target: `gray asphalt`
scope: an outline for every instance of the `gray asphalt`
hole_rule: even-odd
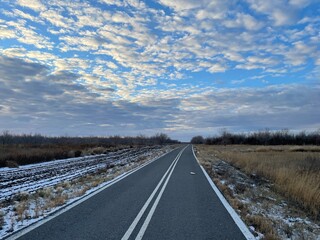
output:
[[[182,148],[173,151],[148,165],[109,187],[80,204],[19,238],[36,240],[53,239],[121,239],[163,176]],[[246,239],[243,235],[212,189],[193,155],[191,145],[189,145],[182,154],[172,174],[142,239],[219,239]],[[134,230],[129,239],[135,239],[160,190],[159,190]],[[190,172],[196,173],[192,176]]]

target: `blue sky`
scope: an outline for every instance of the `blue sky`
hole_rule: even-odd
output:
[[[225,127],[231,131],[244,132],[267,128],[314,131],[320,128],[320,5],[318,0],[247,0],[243,1],[231,0],[166,0],[152,1],[126,0],[72,1],[50,0],[2,0],[0,7],[0,130],[9,130],[16,133],[39,133],[49,135],[134,135],[141,134],[150,135],[161,131],[176,139],[188,140],[195,135],[211,136]]]

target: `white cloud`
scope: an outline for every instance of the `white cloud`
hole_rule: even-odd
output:
[[[40,17],[54,25],[54,26],[64,28],[70,28],[72,25],[74,21],[72,19],[63,17],[60,13],[54,10],[46,10],[48,11],[43,11],[40,13]]]
[[[240,54],[240,53],[229,51],[225,51],[224,55],[226,59],[228,59],[232,61],[241,62],[245,61],[244,60],[244,59]]]
[[[44,64],[50,64],[55,60],[57,59],[57,56],[53,54],[43,51],[31,51],[24,48],[18,47],[14,48],[9,48],[2,50],[0,48],[0,53],[4,56],[8,57],[13,58],[17,57],[18,58],[27,60],[31,62],[33,61],[38,62]]]
[[[274,23],[275,26],[279,26],[288,25],[293,23],[297,20],[296,17],[296,12],[294,7],[288,5],[285,1],[271,0],[267,1],[261,0],[247,0],[251,7],[253,9],[260,13],[266,14]]]
[[[110,5],[122,6],[123,5],[123,1],[119,0],[99,0],[100,2]]]
[[[248,30],[258,30],[262,28],[263,24],[259,22],[253,17],[251,15],[240,13],[239,13],[235,16],[237,17],[233,20],[228,20],[224,22],[225,26],[228,27],[233,28],[242,27]]]
[[[165,5],[166,6],[170,7],[176,10],[177,11],[194,9],[195,8],[201,7],[204,3],[209,2],[206,0],[178,0],[174,1],[168,0],[160,0],[161,4]]]
[[[35,22],[39,22],[39,19],[36,17],[30,14],[24,12],[17,9],[16,10],[15,8],[14,13],[16,16],[18,15],[25,19],[27,19]]]
[[[53,64],[55,67],[56,68],[55,71],[63,71],[67,70],[69,71],[81,69],[84,70],[89,68],[90,64],[91,63],[87,60],[79,58],[66,58],[60,59],[62,58],[56,58]]]
[[[17,4],[21,5],[20,6],[29,8],[37,12],[38,12],[42,11],[46,9],[45,5],[39,0],[31,0],[33,1],[27,0],[17,0]]]
[[[268,66],[268,67],[276,65],[280,62],[279,61],[273,58],[269,57],[252,56],[251,56],[247,58],[247,60],[249,63],[262,64],[264,66]]]
[[[214,64],[207,70],[211,73],[221,72],[225,72],[227,69],[227,67],[222,65],[223,64],[217,63],[215,64]]]
[[[290,13],[290,10],[285,11],[284,9],[280,10],[281,9],[276,9],[272,11],[271,16],[274,21],[276,26],[288,25],[289,24],[293,23],[296,19],[293,12]]]
[[[74,50],[78,49],[79,51],[83,51],[98,50],[99,46],[100,48],[101,43],[98,39],[93,37],[89,37],[83,36],[84,37],[72,36],[64,36],[59,39],[67,44],[67,46],[74,47],[76,48],[69,48],[71,49],[66,48],[66,51],[70,50]]]
[[[306,7],[308,5],[313,1],[311,0],[289,0],[289,4],[294,6],[300,8]]]
[[[217,129],[228,126],[229,128],[238,130],[259,129],[268,127],[272,128],[306,129],[314,125],[320,114],[313,111],[315,102],[319,97],[319,86],[309,87],[298,85],[291,85],[287,86],[272,86],[265,88],[216,89],[212,88],[191,90],[192,89],[185,89],[172,93],[172,91],[150,91],[146,94],[141,94],[137,97],[136,102],[143,103],[144,106],[157,106],[157,108],[174,108],[179,110],[175,111],[174,116],[170,115],[165,119],[166,124],[166,128],[176,131],[183,132],[188,129],[192,129],[193,134],[196,129],[206,135],[214,133],[207,130],[213,131],[213,126]],[[310,118],[306,121],[300,118],[302,111],[304,115],[308,113]],[[317,101],[316,105],[319,105]]]
[[[312,9],[304,12],[300,10],[313,2],[305,0],[271,1],[257,0],[247,0],[250,8],[241,1],[195,0],[160,1],[163,7],[155,10],[147,1],[131,0],[101,0],[96,5],[88,1],[34,1],[18,0],[16,10],[5,0],[4,20],[0,20],[0,40],[2,44],[0,48],[1,55],[25,60],[25,63],[15,59],[14,63],[28,66],[27,62],[46,68],[37,77],[50,76],[50,81],[63,85],[63,80],[71,82],[72,88],[64,89],[62,95],[76,103],[91,103],[96,107],[98,101],[123,101],[116,106],[116,113],[121,108],[128,112],[136,111],[134,116],[139,116],[139,121],[156,118],[161,129],[190,129],[198,127],[185,119],[185,112],[199,113],[194,118],[211,129],[213,124],[222,125],[223,120],[228,120],[227,116],[231,116],[230,126],[236,125],[236,119],[244,119],[246,115],[256,117],[248,109],[264,105],[249,104],[245,101],[257,101],[252,97],[253,91],[246,89],[240,89],[248,98],[237,96],[237,103],[229,100],[235,92],[227,90],[221,92],[216,89],[202,89],[208,83],[200,78],[192,79],[203,73],[213,79],[222,83],[213,85],[221,87],[225,83],[236,83],[242,86],[255,79],[250,79],[250,74],[260,74],[256,81],[269,81],[268,77],[276,77],[281,81],[282,77],[299,70],[298,78],[313,67],[312,63],[319,66],[319,18],[309,13]],[[236,69],[247,69],[248,78],[237,80],[217,79],[215,74]],[[272,107],[273,101],[268,108],[267,114],[279,114]],[[172,105],[177,111],[177,118],[170,115]],[[205,119],[217,114],[209,126]],[[269,97],[268,93],[258,90],[261,97]],[[35,87],[29,78],[29,84],[23,87]],[[46,99],[53,98],[50,92],[44,97]],[[297,26],[292,24],[302,17]],[[206,109],[210,109],[210,116],[205,113]],[[2,104],[7,110],[13,108]],[[34,103],[40,99],[31,98]],[[162,90],[156,89],[161,84]],[[143,106],[143,111],[136,105]],[[264,121],[257,116],[257,121]],[[43,89],[49,85],[42,84]],[[74,96],[73,89],[78,95]],[[156,105],[159,110],[153,109]],[[294,110],[292,106],[288,111]]]
[[[11,21],[7,22],[7,25],[14,29],[15,29],[17,42],[18,41],[22,43],[33,45],[37,48],[42,49],[46,48],[47,49],[52,49],[53,45],[52,42],[50,42],[48,37],[43,36],[31,28],[28,27],[25,20],[20,20],[15,22]]]
[[[262,68],[262,67],[263,66],[252,63],[246,63],[244,64],[239,64],[234,67],[237,69],[241,69],[250,70]]]
[[[15,31],[14,31],[10,29],[9,30],[7,26],[0,25],[0,39],[4,39],[15,38],[17,37]]]
[[[225,12],[223,11],[217,11],[213,12],[209,10],[205,9],[200,9],[196,14],[196,18],[199,20],[211,19],[215,20],[213,19],[223,19],[225,16]]]
[[[306,63],[310,56],[316,58],[317,56],[317,50],[316,46],[308,45],[307,45],[301,41],[299,41],[294,43],[293,42],[294,47],[287,51],[285,55],[285,57],[288,63],[294,65],[292,66],[296,66],[306,64]]]

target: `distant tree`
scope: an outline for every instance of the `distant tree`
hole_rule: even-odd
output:
[[[167,135],[163,133],[159,133],[154,136],[149,137],[141,135],[135,137],[129,136],[121,136],[117,135],[106,137],[99,137],[95,136],[85,137],[68,137],[64,136],[58,137],[51,137],[45,136],[38,134],[28,134],[16,135],[12,134],[8,131],[3,131],[0,135],[0,144],[4,145],[11,144],[30,144],[35,145],[48,144],[71,145],[85,145],[89,146],[94,145],[115,146],[120,145],[143,145],[166,144],[179,143],[179,141],[170,139]]]
[[[200,136],[196,136],[191,139],[191,143],[194,144],[204,144],[205,142],[205,140],[202,136],[198,135]]]
[[[156,144],[160,144],[161,145],[167,143],[170,139],[167,134],[162,133],[158,133],[153,137]]]
[[[231,144],[240,144],[263,145],[307,145],[305,144],[312,145],[310,144],[316,145],[320,145],[320,130],[314,132],[308,133],[304,131],[296,134],[290,133],[289,129],[285,129],[278,131],[270,131],[268,128],[262,131],[254,132],[248,134],[230,133],[224,129],[219,133],[221,134],[216,136],[210,137],[205,139],[205,143],[211,145],[215,145],[224,144],[222,145]]]
[[[227,129],[222,129],[221,132],[221,144],[225,145],[230,144],[234,143],[232,142],[233,134],[232,134],[227,131]]]
[[[6,131],[3,131],[0,137],[1,141],[1,142],[3,145],[6,144],[10,144],[12,139],[13,139],[13,135],[11,134],[10,133],[8,130],[4,130]]]

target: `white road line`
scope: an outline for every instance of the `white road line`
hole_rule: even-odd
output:
[[[139,240],[141,240],[142,239],[147,228],[149,224],[157,206],[167,185],[170,178],[178,161],[179,160],[182,153],[182,151],[178,158],[175,162],[175,163],[168,176],[164,184],[155,201],[143,224],[136,238],[134,239]],[[184,147],[183,151],[185,149]]]
[[[121,239],[122,240],[128,240],[141,218],[144,213],[160,187],[162,183],[169,173],[169,176],[166,181],[165,184],[166,185],[172,173],[172,168],[173,170],[182,153],[185,149],[187,146],[186,147],[182,149],[174,160],[169,167],[154,190],[147,200],[130,226],[124,235]],[[164,189],[163,186],[157,198],[158,199],[161,192],[161,196]],[[148,217],[150,213],[151,212],[149,212]]]
[[[15,232],[10,235],[6,236],[5,239],[10,240],[14,240],[24,235],[51,220],[57,217],[67,211],[71,209],[85,201],[97,194],[108,188],[118,182],[129,176],[139,170],[156,161],[157,160],[170,153],[177,149],[178,148],[176,148],[166,153],[164,153],[164,154],[145,163],[123,174],[122,174],[111,180],[102,185],[101,187],[94,191],[87,194],[86,194],[79,199],[75,201],[70,203],[45,217],[45,218],[38,221]]]
[[[212,180],[205,170],[201,165],[199,161],[194,152],[194,149],[192,145],[192,148],[193,154],[203,172],[207,179],[210,185],[222,203],[234,221],[243,234],[248,240],[252,240],[256,239],[245,224],[240,217],[236,212],[230,205],[228,202],[221,193]]]

